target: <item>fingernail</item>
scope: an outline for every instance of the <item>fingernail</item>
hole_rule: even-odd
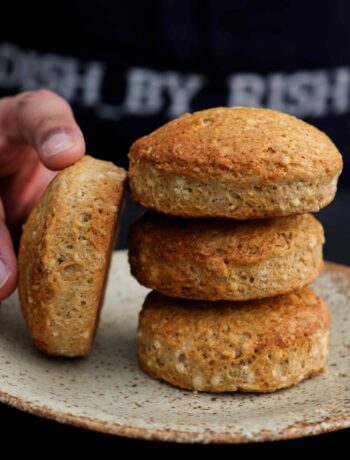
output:
[[[60,153],[74,146],[76,143],[75,139],[71,135],[65,131],[58,131],[53,133],[46,139],[42,145],[42,152],[47,156],[52,156]]]
[[[4,260],[0,258],[0,288],[1,288],[5,285],[11,274],[11,271]]]

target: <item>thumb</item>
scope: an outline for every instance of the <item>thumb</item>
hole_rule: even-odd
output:
[[[85,152],[85,142],[81,131],[74,118],[72,110],[69,104],[63,98],[52,92],[46,89],[42,89],[32,92],[22,93],[12,99],[11,103],[13,138],[24,141],[34,147],[40,158],[42,163],[49,169],[54,170],[59,170],[73,163],[82,157]]]

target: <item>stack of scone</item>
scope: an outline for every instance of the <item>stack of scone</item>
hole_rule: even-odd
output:
[[[309,212],[314,212],[327,205],[334,197],[343,162],[338,150],[325,134],[296,118],[270,109],[238,108],[216,108],[182,116],[135,142],[131,147],[129,177],[132,197],[143,206],[158,213],[148,212],[131,227],[129,239],[129,254],[132,274],[144,285],[155,290],[148,295],[140,315],[138,337],[138,354],[141,367],[149,375],[186,389],[215,392],[240,391],[268,392],[290,386],[323,370],[328,353],[330,314],[324,301],[306,286],[315,280],[323,268],[322,248],[324,237],[322,226]]]

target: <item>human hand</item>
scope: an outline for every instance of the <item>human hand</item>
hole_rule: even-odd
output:
[[[57,171],[77,161],[85,153],[85,143],[82,133],[75,120],[71,109],[68,103],[58,95],[45,89],[23,93],[10,97],[0,99],[0,301],[11,295],[16,286],[17,280],[17,265],[12,238],[27,217],[31,209]]]

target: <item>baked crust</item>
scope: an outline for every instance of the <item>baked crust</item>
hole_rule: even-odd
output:
[[[324,232],[321,224],[310,214],[273,219],[242,222],[225,220],[181,219],[146,213],[131,226],[129,232],[129,259],[132,273],[141,284],[173,297],[208,300],[247,300],[272,296],[287,293],[305,286],[314,281],[323,268],[322,246],[324,242]]]
[[[111,163],[84,156],[81,160],[63,170],[54,178],[33,210],[23,228],[18,259],[19,269],[19,292],[22,311],[35,347],[49,354],[64,356],[83,356],[89,353],[94,337],[103,296],[105,282],[117,227],[118,217],[121,211],[127,172]]]
[[[147,297],[140,315],[138,333],[138,355],[141,368],[151,376],[185,389],[214,392],[239,391],[269,392],[290,386],[323,370],[328,352],[330,313],[324,301],[307,287],[287,295],[247,302],[199,302],[170,298],[153,291]]]
[[[337,180],[342,168],[342,158],[336,147],[326,135],[314,127],[290,115],[267,109],[240,107],[228,108],[220,107],[184,115],[166,124],[149,135],[137,140],[131,147],[129,154],[130,162],[129,173],[132,198],[147,208],[172,215],[192,217],[223,217],[239,219],[249,219],[279,216],[317,211],[333,200],[336,190]]]
[[[322,178],[329,179],[340,173],[342,166],[342,159],[337,149],[328,136],[313,126],[291,115],[268,109],[245,107],[218,107],[183,115],[133,143],[130,150],[130,160],[135,161],[148,161],[165,173],[205,179],[225,176],[234,179],[237,186],[272,184],[288,181],[299,180],[313,181]],[[133,177],[131,168],[129,176]]]

